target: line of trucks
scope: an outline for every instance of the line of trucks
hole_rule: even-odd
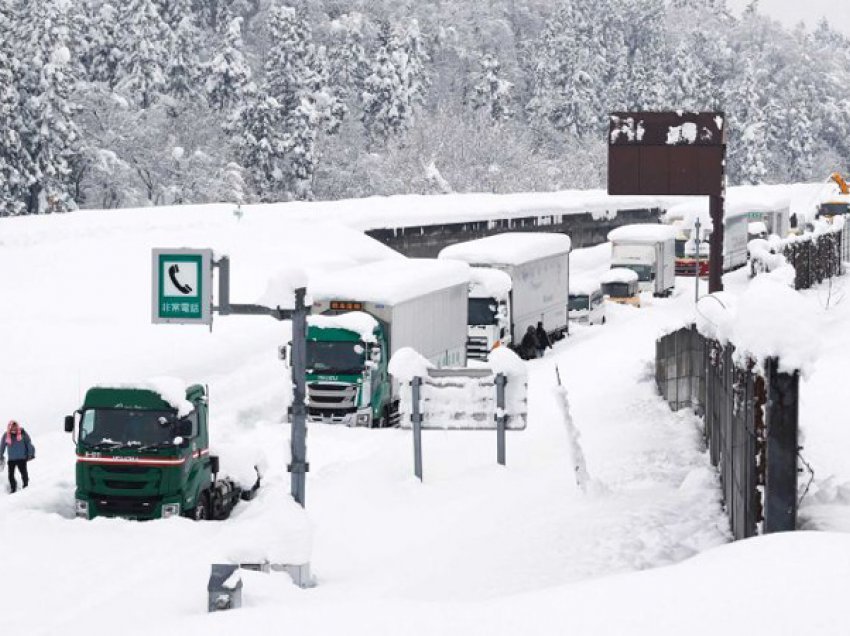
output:
[[[310,279],[312,311],[307,328],[307,400],[309,421],[372,427],[397,425],[399,388],[387,369],[393,353],[410,346],[437,367],[463,367],[469,359],[483,361],[495,347],[519,345],[528,328],[541,323],[554,341],[568,333],[570,317],[591,318],[601,298],[598,289],[580,289],[570,298],[569,237],[555,233],[507,233],[446,247],[436,259],[392,259],[350,268]],[[75,511],[78,517],[113,516],[136,519],[166,518],[181,515],[196,519],[226,519],[240,500],[252,498],[260,486],[259,474],[252,485],[219,476],[219,458],[210,453],[208,391],[204,386],[194,385],[177,391],[148,386],[111,386],[90,388],[79,410],[65,418],[65,430],[72,435],[77,453]],[[613,264],[640,272],[643,286],[662,296],[670,280],[672,249],[653,241],[650,230],[623,232],[612,245]],[[577,307],[572,317],[569,305],[586,292],[586,312]]]

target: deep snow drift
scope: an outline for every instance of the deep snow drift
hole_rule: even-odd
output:
[[[212,333],[201,327],[150,325],[150,248],[174,246],[210,247],[231,257],[234,303],[259,299],[277,271],[297,265],[311,275],[394,256],[391,251],[339,224],[305,220],[310,204],[247,209],[240,221],[226,206],[108,213],[87,212],[60,217],[2,220],[0,237],[1,299],[0,417],[16,417],[32,432],[38,450],[30,489],[10,497],[0,489],[0,536],[5,540],[0,606],[4,630],[26,634],[141,632],[196,634],[266,631],[283,624],[312,633],[692,633],[772,630],[777,633],[841,633],[841,604],[836,597],[849,573],[847,536],[805,532],[725,546],[728,534],[715,475],[703,450],[698,419],[686,412],[672,414],[655,392],[651,365],[656,335],[694,317],[692,280],[680,279],[672,299],[645,299],[642,309],[608,304],[606,326],[578,326],[543,359],[528,363],[528,428],[508,434],[506,469],[495,465],[495,432],[430,430],[424,434],[424,484],[413,479],[411,433],[402,429],[377,431],[310,426],[306,512],[288,498],[286,405],[288,377],[276,354],[289,328],[269,318],[217,317]],[[180,519],[142,524],[102,519],[89,522],[72,519],[74,464],[72,443],[61,431],[62,417],[78,406],[88,385],[138,381],[162,374],[210,384],[213,445],[222,448],[222,469],[265,455],[270,474],[258,500],[239,506],[230,522],[199,524]],[[850,343],[845,327],[850,316],[843,279],[802,295],[802,314],[823,343],[802,388],[805,455],[819,474],[801,509],[806,527],[850,530],[850,470],[845,458],[850,435],[833,398],[840,390]],[[300,591],[283,575],[244,574],[246,608],[228,615],[206,616],[205,588],[210,562],[261,558],[311,559],[319,587]],[[598,276],[609,267],[609,245],[573,252],[570,265],[575,276]],[[749,283],[742,270],[726,277],[730,293],[740,295]],[[367,204],[355,203],[348,224],[368,223],[356,216]],[[565,424],[564,393],[574,427]]]

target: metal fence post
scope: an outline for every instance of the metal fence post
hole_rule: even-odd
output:
[[[307,310],[305,304],[306,288],[295,289],[295,310],[292,316],[292,376],[293,388],[291,446],[291,462],[288,468],[291,474],[291,495],[303,508],[305,504],[306,474],[310,467],[306,460],[306,346]]]
[[[422,378],[417,376],[413,378],[411,382],[412,392],[412,412],[411,417],[412,423],[414,450],[414,466],[415,476],[421,481],[423,480],[422,459],[421,426],[422,420],[420,398]]]
[[[765,533],[794,530],[796,526],[797,500],[797,478],[799,373],[788,374],[778,372],[778,359],[771,358],[766,361],[767,388],[768,396],[766,410],[766,432],[767,436],[766,451],[765,500],[766,498],[764,529]]]
[[[496,396],[496,403],[497,409],[496,413],[497,435],[497,461],[499,465],[506,466],[506,423],[507,415],[505,411],[505,403],[507,378],[504,374],[500,373],[495,376]]]

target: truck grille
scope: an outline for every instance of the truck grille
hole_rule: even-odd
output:
[[[486,360],[489,353],[487,338],[478,336],[470,336],[467,340],[467,359]]]
[[[357,391],[358,389],[357,385],[349,384],[340,384],[312,383],[308,385],[308,403],[311,414],[315,411],[337,411],[341,410],[352,411],[356,408]]]
[[[104,515],[149,517],[153,515],[158,505],[161,501],[161,497],[126,497],[110,495],[105,495],[93,494],[92,498],[97,508],[98,513]]]

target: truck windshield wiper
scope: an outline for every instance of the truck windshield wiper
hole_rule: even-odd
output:
[[[151,450],[161,449],[174,446],[174,442],[166,440],[160,442],[152,443],[136,447],[136,450],[140,452]]]
[[[126,445],[122,444],[124,443],[113,441],[102,441],[92,445],[86,445],[88,449],[97,450],[111,450],[119,448]]]

